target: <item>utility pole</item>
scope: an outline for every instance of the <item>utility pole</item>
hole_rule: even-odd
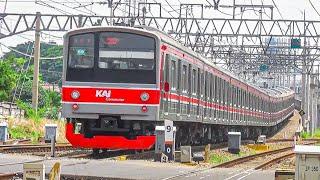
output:
[[[305,130],[306,126],[306,120],[307,120],[306,116],[308,116],[307,111],[307,93],[306,78],[307,74],[306,65],[306,40],[305,36],[304,37],[303,55],[302,70],[302,75],[301,88],[302,92],[301,90],[302,97],[301,104],[302,111],[303,110],[307,113],[301,118],[302,120],[302,126]],[[304,10],[304,35],[307,33],[306,32],[305,13],[305,11]]]
[[[114,25],[113,24],[113,0],[108,0],[108,6],[110,9],[110,26]]]
[[[40,57],[40,12],[37,12],[36,15],[36,19],[35,36],[34,55],[34,71],[32,89],[32,106],[35,111],[37,111],[38,107],[38,102],[39,76],[39,67],[40,61],[39,63]]]

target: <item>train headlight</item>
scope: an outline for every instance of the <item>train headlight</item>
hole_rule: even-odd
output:
[[[73,92],[72,90],[71,97],[74,99],[78,99],[80,97],[80,93],[78,91],[74,90]]]
[[[149,94],[145,92],[140,95],[140,99],[143,101],[148,101],[150,96],[149,95]]]

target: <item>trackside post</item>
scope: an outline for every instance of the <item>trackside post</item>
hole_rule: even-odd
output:
[[[173,122],[168,120],[165,120],[165,126],[156,126],[155,134],[156,134],[155,154],[155,161],[167,162],[168,161],[174,161],[175,159],[174,152],[175,154],[175,135],[176,129],[173,125]]]

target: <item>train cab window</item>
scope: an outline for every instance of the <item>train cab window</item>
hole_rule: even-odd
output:
[[[89,33],[91,34],[84,34],[71,36],[69,40],[69,54],[68,67],[71,68],[83,69],[88,68],[93,68],[94,64],[94,34]]]

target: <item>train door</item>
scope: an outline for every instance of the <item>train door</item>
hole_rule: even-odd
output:
[[[206,70],[204,73],[204,95],[203,100],[204,102],[203,106],[204,104],[203,109],[204,107],[203,111],[203,115],[204,119],[207,119],[208,117],[209,105],[208,101],[209,103],[209,98],[208,100],[209,94],[209,87],[210,83],[209,78],[209,74]]]
[[[170,59],[168,54],[167,53],[165,58],[164,65],[164,82],[169,84],[170,77],[169,76],[170,67],[169,62],[170,64]],[[168,115],[169,111],[169,92],[163,92],[164,96],[163,94],[163,108],[162,108],[164,112],[165,115]],[[163,91],[165,91],[164,89],[166,88],[163,88]],[[165,86],[164,84],[163,86]]]
[[[171,121],[176,119],[176,114],[178,107],[179,100],[178,91],[178,67],[177,69],[178,64],[177,59],[170,55],[169,62],[170,69],[169,73],[170,81],[169,79],[170,88],[169,107],[169,113]]]
[[[217,93],[216,86],[216,79],[217,79],[215,75],[213,75],[212,82],[212,116],[215,121],[217,116],[216,111],[216,97]]]
[[[165,82],[168,82],[167,75],[167,70],[166,65],[167,63],[165,61],[165,53],[162,53],[161,56],[161,60],[163,63],[161,68],[159,69],[162,69],[161,77],[162,76],[160,79],[161,79],[160,85],[161,83],[161,93],[160,98],[161,96],[160,103],[160,119],[164,119],[164,117],[163,117],[165,112],[168,112],[167,105],[167,97],[165,96],[165,92],[166,93],[164,88],[165,84]]]
[[[181,72],[182,68],[182,63],[180,59],[176,59],[178,60],[176,62],[178,63],[176,67],[177,67],[177,78],[176,76],[177,82],[177,87],[176,91],[178,95],[177,98],[178,100],[176,106],[176,111],[177,119],[180,119],[181,121],[181,103],[182,87],[183,83],[182,82],[182,73],[181,75],[182,71]]]
[[[191,78],[191,84],[192,88],[191,95],[190,112],[190,117],[193,121],[194,120],[196,119],[197,111],[197,97],[198,99],[197,94],[197,80],[198,76],[197,69],[193,68],[192,67]]]
[[[204,101],[203,88],[204,90],[203,85],[204,79],[204,75],[203,71],[199,68],[198,67],[198,71],[197,88],[197,92],[198,96],[197,97],[198,101],[196,102],[198,102],[197,109],[197,121],[202,120],[203,112],[203,107],[204,107],[202,102]]]
[[[181,62],[180,70],[181,72],[181,95],[180,93],[181,97],[180,105],[181,109],[181,115],[183,115],[185,119],[188,113],[188,109],[189,103],[188,99],[189,95],[188,88],[188,78],[189,80],[188,66],[185,62]]]

